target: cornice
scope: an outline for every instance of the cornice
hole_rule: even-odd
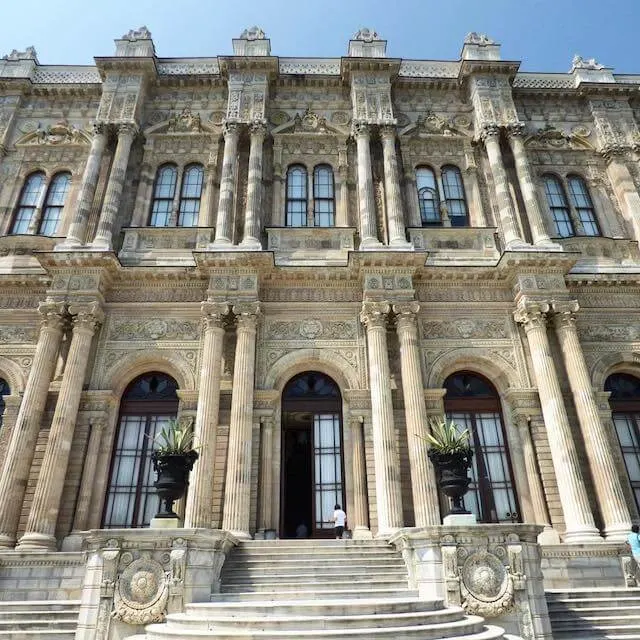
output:
[[[460,65],[460,69],[458,77],[459,81],[463,82],[473,75],[488,74],[497,75],[506,75],[511,82],[515,79],[520,65],[520,61],[470,60],[463,60]]]
[[[94,60],[101,79],[104,80],[107,74],[111,72],[142,73],[146,75],[154,77],[158,75],[156,60],[154,57],[95,57]]]
[[[388,73],[392,81],[399,75],[402,60],[399,58],[375,58],[353,57],[341,57],[340,72],[343,79],[347,82],[353,72],[365,72]]]

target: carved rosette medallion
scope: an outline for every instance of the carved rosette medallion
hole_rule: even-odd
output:
[[[300,325],[300,330],[299,328],[300,335],[308,339],[314,339],[323,333],[323,326],[321,322],[317,320],[311,319],[305,319]]]
[[[513,604],[514,598],[514,588],[510,573],[498,557],[486,551],[479,551],[468,556],[460,569],[460,584],[463,606],[468,613],[480,615],[484,617],[495,617],[501,615],[509,610]]]
[[[119,578],[114,591],[114,608],[112,614],[113,618],[132,625],[144,625],[156,622],[162,622],[165,618],[167,602],[169,593],[167,580],[162,566],[157,562],[148,558],[139,558],[126,567]]]

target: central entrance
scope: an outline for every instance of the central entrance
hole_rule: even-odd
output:
[[[284,388],[282,399],[282,467],[280,530],[282,538],[309,537],[332,537],[334,524],[330,521],[336,502],[344,507],[344,479],[342,445],[342,401],[338,386],[330,377],[318,372],[306,372],[293,377]]]

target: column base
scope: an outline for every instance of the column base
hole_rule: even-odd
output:
[[[55,537],[49,535],[36,532],[26,532],[19,541],[16,547],[16,551],[57,551],[57,542]]]
[[[477,524],[476,516],[472,513],[458,513],[454,514],[449,514],[443,518],[443,526],[473,526]]]
[[[256,239],[252,238],[247,240],[243,240],[240,244],[238,248],[245,251],[262,251],[262,244]]]
[[[368,527],[358,526],[353,529],[352,534],[352,539],[356,540],[360,540],[373,539],[373,535]]]
[[[559,244],[549,239],[545,239],[534,243],[534,249],[538,250],[551,251],[564,251],[563,247]]]
[[[87,245],[83,245],[79,240],[67,238],[65,241],[54,246],[54,251],[59,252],[66,252],[83,250],[87,250]]]
[[[221,251],[233,249],[234,247],[233,243],[229,239],[223,238],[216,238],[212,243],[208,244],[207,249],[212,250],[216,250]]]
[[[627,523],[617,523],[608,527],[604,528],[604,537],[607,542],[626,542],[629,533],[631,529],[631,522]]]
[[[506,244],[505,249],[507,251],[532,251],[536,250],[534,245],[526,242],[521,239],[517,239],[510,242]]]
[[[391,240],[387,248],[391,250],[406,251],[414,251],[414,247],[412,243],[408,242],[405,240]]]
[[[182,520],[178,516],[174,517],[156,517],[152,518],[150,524],[150,528],[159,529],[169,529],[182,528],[183,524]]]
[[[563,542],[566,544],[587,544],[602,543],[603,539],[600,534],[600,532],[596,529],[589,528],[589,529],[570,531],[566,531],[563,537]]]
[[[223,530],[229,533],[239,540],[244,541],[253,539],[250,533],[245,531],[239,531],[227,529]]]
[[[556,545],[561,543],[560,536],[557,531],[550,526],[546,525],[543,531],[538,535],[537,540],[538,544],[543,545]]]
[[[376,539],[387,539],[389,538],[399,531],[403,527],[390,527],[378,530],[374,537]]]
[[[0,550],[13,550],[16,545],[16,541],[15,537],[10,536],[2,534],[0,537]]]
[[[98,251],[113,251],[112,245],[110,240],[102,239],[95,239],[89,246],[91,250]]]
[[[380,241],[375,238],[363,238],[360,242],[358,250],[364,251],[369,250],[378,250],[384,247]]]

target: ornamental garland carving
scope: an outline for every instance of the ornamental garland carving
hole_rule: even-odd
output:
[[[156,340],[160,339],[167,340],[199,340],[199,322],[191,321],[158,319],[132,320],[128,319],[113,322],[109,328],[108,339],[114,341],[147,340]]]
[[[496,320],[482,320],[463,318],[452,321],[423,321],[422,326],[422,331],[423,337],[428,339],[437,338],[485,338],[504,339],[509,337],[506,319]]]
[[[514,600],[514,583],[508,570],[497,556],[484,550],[470,554],[459,569],[460,587],[463,603],[463,608],[469,613],[489,617],[497,617],[507,612],[512,607]]]
[[[132,625],[144,625],[164,621],[169,592],[167,577],[162,566],[154,560],[149,558],[140,558],[133,561],[124,569],[115,586],[114,593],[114,608],[112,614],[113,618]]]
[[[305,339],[312,340],[316,339],[331,340],[352,340],[356,338],[357,332],[355,321],[344,321],[322,322],[317,319],[309,318],[300,322],[296,321],[278,321],[269,323],[266,328],[266,338],[274,340],[286,340]]]
[[[604,342],[627,342],[640,340],[640,325],[611,325],[609,324],[582,326],[578,328],[579,336],[585,341]]]

